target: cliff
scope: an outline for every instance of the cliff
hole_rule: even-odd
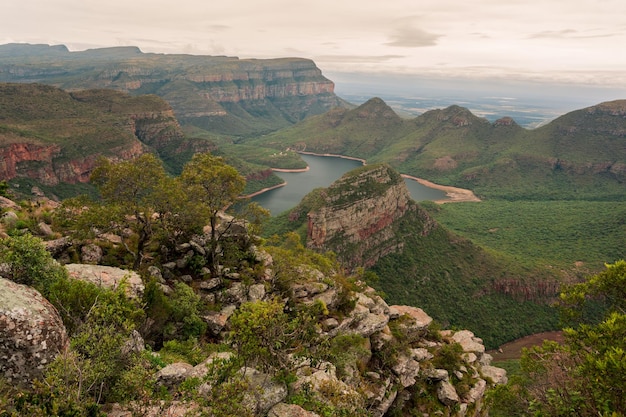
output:
[[[307,238],[307,247],[318,250],[333,250],[344,265],[350,268],[358,266],[370,267],[387,254],[402,251],[403,241],[398,239],[394,225],[410,210],[415,211],[419,209],[410,202],[410,196],[405,183],[401,176],[387,165],[374,165],[351,171],[319,194],[322,200],[320,207],[308,213]],[[429,227],[435,224],[428,221]],[[423,230],[426,235],[429,230]]]
[[[0,82],[41,82],[68,89],[112,88],[136,95],[149,93],[159,95],[171,104],[179,121],[222,133],[245,134],[275,130],[301,120],[308,115],[321,113],[333,107],[348,105],[335,95],[333,82],[324,77],[313,61],[299,58],[288,58],[261,60],[219,56],[144,54],[137,48],[105,48],[72,53],[63,48],[40,45],[23,45],[11,44],[0,46]]]
[[[126,94],[109,90],[84,90],[70,93],[53,87],[37,84],[0,84],[0,178],[7,180],[18,178],[30,178],[50,187],[63,183],[86,183],[98,157],[103,156],[116,160],[130,159],[149,151],[155,152],[164,158],[183,152],[189,147],[171,108],[161,99],[155,96],[132,97]]]

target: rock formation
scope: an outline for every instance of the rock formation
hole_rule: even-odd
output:
[[[410,195],[402,177],[387,165],[372,165],[350,172],[322,192],[320,206],[308,213],[307,247],[318,250],[331,250],[337,253],[343,264],[349,267],[364,266],[372,266],[381,256],[402,250],[403,243],[397,239],[393,224],[409,211],[418,209],[410,201]],[[429,228],[435,224],[431,221]],[[428,234],[428,228],[423,233]]]
[[[65,328],[57,311],[40,293],[29,287],[0,278],[0,375],[13,384],[26,385],[34,379],[41,376],[44,369],[57,355],[67,347],[68,340]]]

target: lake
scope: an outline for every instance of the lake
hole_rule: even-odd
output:
[[[327,187],[347,172],[363,165],[361,162],[353,160],[337,157],[306,155],[302,154],[302,159],[309,165],[309,170],[305,172],[276,172],[277,175],[287,182],[285,186],[268,191],[251,199],[270,211],[273,216],[277,215],[296,206],[306,194],[316,188]],[[412,198],[416,201],[446,199],[446,194],[442,191],[426,187],[413,180],[405,179]]]

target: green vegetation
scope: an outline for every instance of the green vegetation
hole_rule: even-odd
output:
[[[513,202],[494,200],[488,200],[478,203],[460,203],[439,205],[431,204],[422,204],[437,221],[455,233],[470,239],[475,243],[506,259],[528,268],[549,268],[563,270],[573,277],[599,270],[606,263],[610,263],[625,257],[623,243],[626,239],[626,208],[623,203],[611,202],[577,201],[521,201]]]
[[[587,281],[567,288],[561,295],[562,305],[572,327],[565,329],[565,342],[562,346],[554,342],[544,342],[543,346],[526,350],[522,358],[520,375],[508,384],[495,391],[491,397],[491,416],[565,416],[569,415],[619,417],[626,415],[626,325],[625,306],[626,262],[622,260],[606,266],[604,271],[592,277]],[[598,298],[603,299],[608,308],[600,321],[593,324],[581,322],[580,312],[585,310],[585,305]]]

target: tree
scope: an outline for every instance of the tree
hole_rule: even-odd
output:
[[[606,266],[606,270],[592,277],[586,282],[569,287],[561,295],[561,301],[566,310],[568,318],[577,320],[575,327],[565,329],[565,343],[561,345],[551,342],[526,351],[522,359],[522,368],[528,380],[526,384],[529,408],[535,415],[550,416],[604,416],[611,417],[626,416],[626,261],[619,261]],[[602,300],[607,307],[606,312],[600,321],[593,324],[581,322],[582,316],[573,313],[584,311],[588,304]]]
[[[114,163],[106,159],[101,159],[91,175],[91,181],[97,186],[104,204],[100,210],[94,210],[94,215],[103,220],[108,220],[107,226],[116,229],[128,227],[136,233],[137,237],[136,247],[132,250],[127,244],[127,248],[134,256],[133,269],[138,269],[142,262],[146,245],[152,237],[154,224],[158,218],[158,213],[155,213],[154,200],[155,196],[166,179],[166,174],[161,162],[153,154],[144,154],[134,160]]]
[[[197,204],[210,226],[209,261],[209,267],[213,275],[217,274],[218,258],[218,241],[220,236],[229,228],[227,227],[218,233],[218,225],[219,213],[235,203],[245,188],[245,179],[231,166],[227,165],[221,157],[214,156],[209,153],[201,153],[193,156],[192,160],[185,165],[180,177],[181,182],[185,188],[188,197],[193,203]]]

